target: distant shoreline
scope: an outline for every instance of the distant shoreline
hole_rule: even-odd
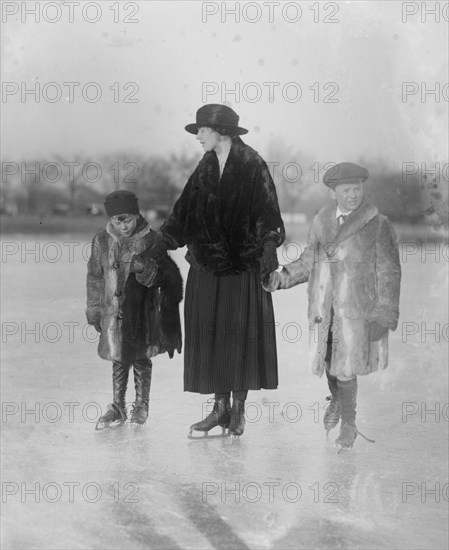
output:
[[[1,215],[0,220],[0,237],[6,235],[44,236],[49,235],[53,236],[76,235],[90,237],[105,227],[107,220],[106,216],[48,216],[44,217],[34,216],[9,216]],[[416,242],[449,242],[448,228],[436,231],[431,225],[417,224],[393,223],[399,240],[405,242],[409,241]],[[290,222],[285,224],[287,237],[287,242],[306,242],[309,223],[296,223]],[[153,229],[158,230],[164,220],[159,219],[154,222],[150,222]]]

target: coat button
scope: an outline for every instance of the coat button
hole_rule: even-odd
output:
[[[118,269],[119,268],[119,264],[118,262],[114,262],[112,267],[115,269]]]
[[[118,320],[122,320],[123,318],[122,314],[118,314],[117,317]]]
[[[316,316],[314,320],[316,324],[317,322],[318,324],[322,322],[322,317],[318,316]]]
[[[116,296],[118,297],[122,296],[123,292],[121,290],[117,290],[115,293]]]

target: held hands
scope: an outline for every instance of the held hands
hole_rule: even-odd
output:
[[[276,271],[274,271],[268,275],[265,276],[262,280],[262,286],[266,292],[273,292],[277,290],[280,286],[281,282],[281,275]]]
[[[134,256],[131,261],[130,270],[131,273],[142,273],[144,269],[145,265],[143,259],[138,256]]]
[[[279,265],[277,257],[276,246],[273,242],[266,242],[264,245],[263,252],[262,256],[260,260],[260,276],[262,281],[272,272],[276,270]]]

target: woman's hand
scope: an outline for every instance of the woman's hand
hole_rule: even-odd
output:
[[[264,244],[263,253],[260,262],[260,277],[263,282],[264,278],[277,269],[279,265],[276,250],[276,246],[273,242],[269,241]]]
[[[281,278],[280,274],[276,271],[274,271],[270,274],[265,276],[262,280],[262,286],[266,292],[273,292],[279,289],[281,282]]]

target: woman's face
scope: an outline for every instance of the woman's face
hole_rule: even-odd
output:
[[[222,136],[215,131],[208,127],[200,127],[197,133],[196,138],[202,145],[205,152],[208,152],[216,149],[219,145],[222,140]]]
[[[119,234],[123,237],[128,237],[133,234],[137,224],[137,220],[138,216],[134,214],[122,214],[114,216],[110,218],[113,226]]]

